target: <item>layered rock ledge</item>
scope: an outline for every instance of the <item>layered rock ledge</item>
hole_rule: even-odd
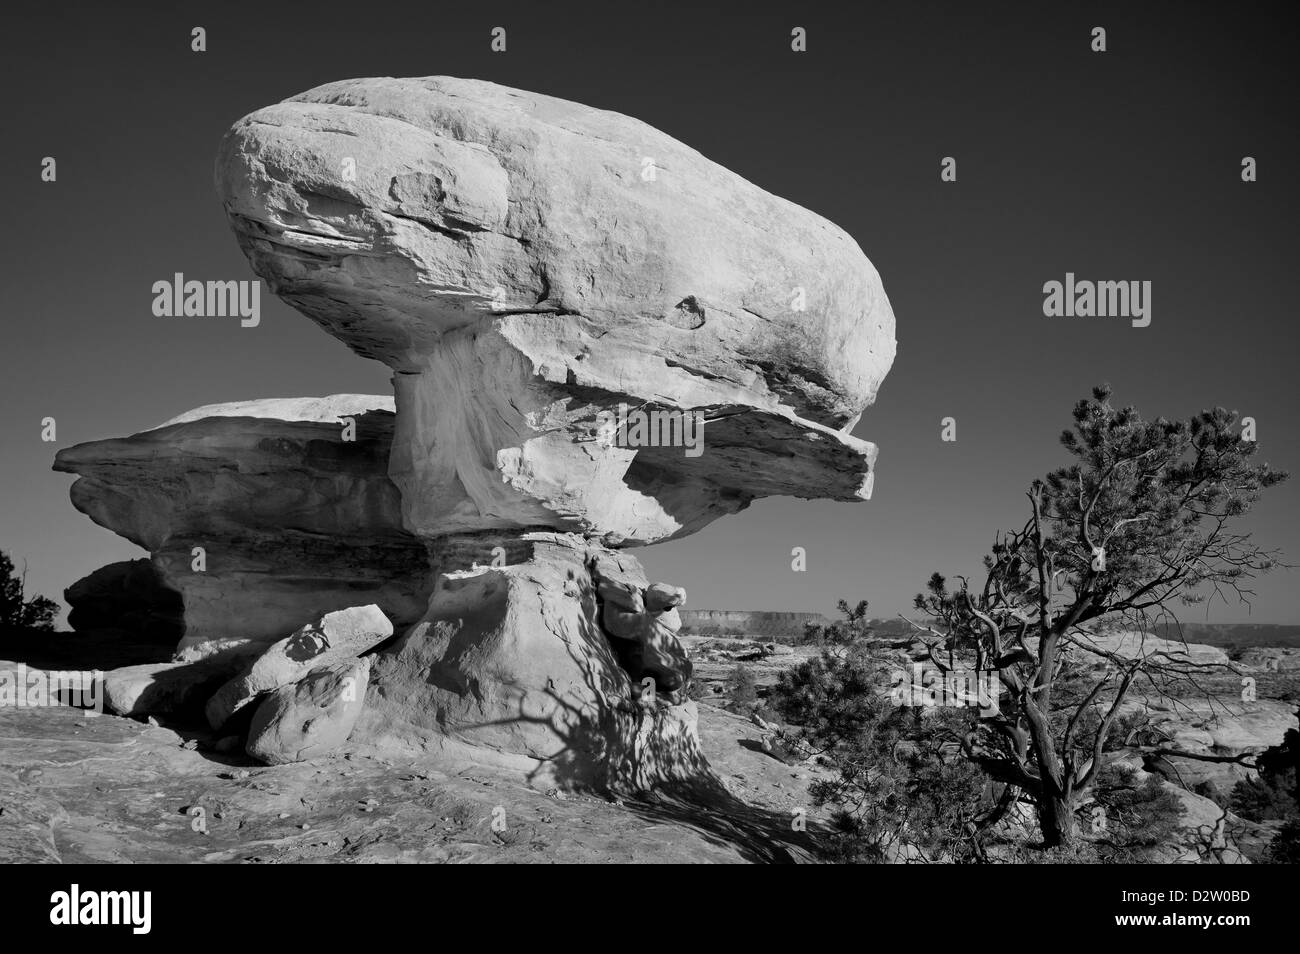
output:
[[[399,492],[386,473],[394,419],[391,398],[365,395],[337,395],[318,399],[272,399],[201,407],[132,437],[84,443],[58,452],[53,469],[79,475],[71,490],[72,504],[96,522],[148,550],[160,585],[178,594],[183,608],[183,647],[212,639],[245,638],[269,643],[325,612],[374,601],[397,624],[409,624],[422,617],[431,585],[424,544],[401,527]],[[346,418],[355,422],[355,440],[344,440]],[[202,569],[196,569],[195,547],[202,548]]]

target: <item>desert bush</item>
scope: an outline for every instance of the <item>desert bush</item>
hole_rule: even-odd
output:
[[[729,673],[726,683],[727,706],[731,711],[746,714],[750,713],[758,703],[757,683],[751,671],[742,664],[736,664]]]
[[[833,621],[827,624],[808,622],[804,624],[803,644],[818,646],[840,646],[849,645],[859,639],[871,635],[871,625],[866,615],[869,604],[867,600],[861,600],[854,606],[850,606],[846,600],[841,599],[836,605],[844,619]]]
[[[825,849],[834,860],[867,864],[892,860],[899,852],[918,851],[928,858],[955,861],[977,860],[982,854],[978,821],[987,809],[985,775],[961,756],[960,741],[974,717],[972,709],[925,710],[893,706],[881,690],[886,681],[885,666],[859,647],[845,652],[827,651],[783,674],[771,696],[772,707],[782,718],[798,727],[797,734],[837,770],[836,779],[814,782],[809,791],[818,806],[832,806],[833,829]]]

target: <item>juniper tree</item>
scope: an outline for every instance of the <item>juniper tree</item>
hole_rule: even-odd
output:
[[[26,574],[19,575],[10,557],[0,550],[0,625],[8,627],[25,628],[40,630],[52,630],[54,618],[59,610],[57,604],[44,596],[36,595],[26,599]]]
[[[843,619],[838,619],[826,624],[806,623],[804,629],[804,643],[816,645],[848,645],[857,640],[871,635],[872,627],[867,614],[869,604],[867,600],[861,600],[852,607],[846,600],[840,599],[837,605]]]
[[[1074,407],[1074,426],[1060,437],[1073,462],[1034,482],[1027,493],[1029,517],[1020,529],[999,534],[985,560],[982,586],[958,576],[953,587],[937,573],[914,604],[933,621],[914,624],[925,634],[931,660],[942,669],[962,664],[998,672],[1005,693],[998,716],[981,720],[965,738],[965,754],[1014,794],[1034,802],[1045,847],[1067,845],[1076,839],[1075,814],[1095,785],[1107,759],[1102,758],[1126,698],[1138,680],[1167,687],[1170,680],[1196,681],[1200,665],[1161,651],[1118,654],[1093,639],[1087,625],[1113,619],[1137,634],[1143,643],[1158,625],[1177,625],[1176,607],[1216,598],[1249,601],[1253,576],[1274,566],[1275,555],[1254,545],[1237,524],[1264,491],[1287,476],[1255,462],[1257,443],[1242,439],[1236,414],[1217,407],[1185,420],[1144,420],[1133,407],[1114,408],[1105,385]]]
[[[728,708],[735,712],[748,712],[754,709],[758,702],[757,685],[755,678],[751,671],[741,663],[737,663],[728,674],[726,685]]]

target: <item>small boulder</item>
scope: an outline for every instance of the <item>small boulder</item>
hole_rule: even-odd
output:
[[[660,582],[652,584],[645,589],[644,602],[649,612],[658,614],[683,605],[686,599],[686,592],[684,588]]]
[[[249,756],[269,765],[300,761],[326,755],[346,742],[362,709],[369,678],[370,660],[366,658],[314,668],[300,682],[277,689],[259,703],[254,714],[245,751]]]

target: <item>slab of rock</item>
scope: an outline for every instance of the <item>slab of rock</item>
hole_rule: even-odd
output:
[[[1095,633],[1077,637],[1078,642],[1103,653],[1109,653],[1124,659],[1150,658],[1153,662],[1171,666],[1200,667],[1227,671],[1232,663],[1224,650],[1214,646],[1170,640],[1134,631],[1122,631],[1110,633]],[[1092,654],[1086,653],[1076,647],[1074,651],[1081,662],[1088,662],[1089,658],[1102,665],[1104,660]]]
[[[120,716],[169,715],[202,712],[211,694],[226,682],[257,649],[247,644],[241,648],[199,660],[128,666],[109,671],[104,676],[105,707]]]
[[[1191,692],[1175,701],[1143,690],[1132,691],[1121,707],[1121,717],[1142,715],[1166,752],[1158,756],[1148,754],[1146,767],[1183,788],[1212,794],[1225,800],[1238,781],[1258,776],[1254,769],[1232,761],[1208,761],[1193,757],[1198,755],[1226,759],[1257,755],[1266,749],[1281,744],[1287,731],[1296,725],[1295,704],[1273,699],[1259,699],[1249,702]],[[1189,757],[1181,757],[1176,753],[1187,753]]]
[[[396,862],[481,863],[737,863],[810,860],[808,835],[791,832],[790,813],[808,800],[788,771],[767,773],[758,760],[778,764],[740,746],[716,715],[706,722],[707,744],[723,766],[750,779],[734,798],[668,807],[660,814],[643,802],[626,806],[604,799],[549,799],[505,773],[480,766],[463,776],[442,772],[424,761],[417,765],[357,756],[234,771],[207,751],[186,749],[175,731],[115,717],[89,719],[78,709],[0,707],[0,808],[0,863],[139,864],[355,863]],[[519,838],[496,838],[491,824],[502,808]],[[187,806],[206,808],[207,834],[194,832]]]
[[[326,613],[314,623],[304,626],[289,636],[271,645],[254,660],[247,671],[224,684],[208,701],[205,711],[209,725],[215,730],[225,725],[235,713],[265,693],[296,683],[312,670],[337,663],[351,662],[393,635],[393,625],[375,604]]]
[[[691,679],[692,665],[677,636],[682,623],[675,607],[685,602],[686,594],[683,588],[658,582],[642,589],[622,579],[602,575],[609,572],[608,561],[597,561],[595,566],[599,594],[604,602],[601,619],[604,630],[613,640],[620,663],[637,684],[648,678],[653,680],[658,691],[673,692],[684,689]]]
[[[244,253],[271,290],[358,352],[394,369],[395,413],[366,395],[204,407],[145,434],[62,451],[55,468],[79,474],[72,500],[98,522],[149,548],[156,572],[184,598],[185,646],[243,637],[270,642],[330,611],[370,599],[400,624],[418,620],[397,644],[379,654],[353,739],[376,748],[449,752],[524,768],[531,782],[639,789],[707,774],[691,704],[680,701],[691,668],[676,638],[684,591],[648,582],[636,561],[614,549],[682,536],[770,494],[857,501],[871,495],[876,447],[850,434],[895,358],[894,319],[878,273],[852,238],[822,217],[766,192],[660,132],[625,116],[478,81],[437,78],[356,80],[328,85],[245,117],[224,138],[216,164],[217,188]],[[231,715],[321,666],[350,661],[393,630],[344,651],[312,629],[280,643],[210,699],[205,715],[229,737]],[[357,441],[341,440],[341,417],[356,417]],[[205,548],[206,569],[192,566],[194,547]],[[659,692],[637,691],[646,676]]]
[[[166,604],[175,619],[183,602],[184,646],[213,639],[250,638],[270,642],[329,611],[372,600],[400,624],[419,619],[427,602],[430,575],[422,544],[402,528],[398,490],[386,473],[393,426],[392,398],[364,395],[339,395],[316,399],[278,399],[202,407],[133,437],[84,443],[58,452],[54,470],[80,474],[71,491],[73,504],[99,524],[150,550],[158,587],[174,601]],[[355,440],[343,440],[346,418],[355,421]],[[194,547],[203,548],[204,569],[195,570]],[[97,573],[68,590],[88,591]]]
[[[482,81],[435,77],[358,79],[329,84],[253,113],[230,129],[217,156],[216,184],[243,251],[275,292],[358,352],[394,367],[398,418],[390,473],[401,490],[404,526],[420,536],[545,528],[588,533],[611,545],[651,542],[691,532],[763,495],[852,500],[869,496],[876,447],[847,433],[874,397],[895,355],[894,318],[878,274],[852,238],[824,218],[764,191],[646,124],[622,115]],[[626,408],[703,418],[703,453],[599,438],[606,421],[623,421]]]
[[[346,742],[363,707],[370,669],[369,658],[316,667],[299,681],[273,691],[259,703],[253,717],[245,750],[248,755],[268,765],[277,765],[325,756],[336,750]]]

